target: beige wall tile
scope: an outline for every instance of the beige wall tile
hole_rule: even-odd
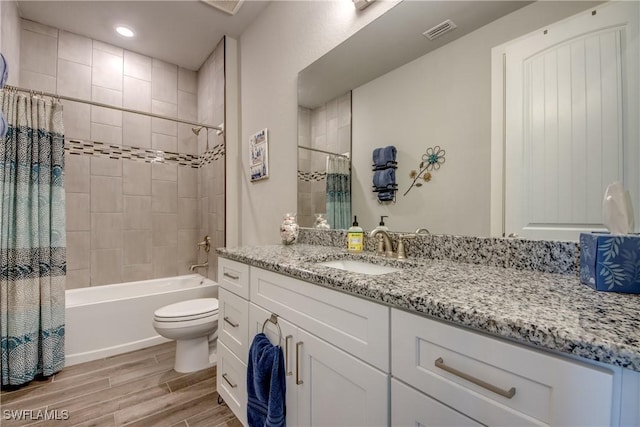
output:
[[[114,106],[121,107],[122,105],[123,94],[121,90],[117,90],[94,85],[92,85],[91,98],[94,101]]]
[[[119,283],[122,282],[122,249],[104,249],[100,250],[91,250],[91,286]]]
[[[176,66],[172,66],[162,67],[156,66],[157,61],[153,59],[152,72],[152,99],[155,100],[162,101],[170,103],[177,104],[177,88],[178,74]]]
[[[91,179],[91,213],[115,213],[122,212],[122,178],[114,177],[92,176]]]
[[[121,127],[122,125],[122,112],[113,109],[94,106],[91,106],[91,122]]]
[[[124,230],[137,229],[141,229],[152,230],[151,196],[124,196],[123,200],[124,210]]]
[[[93,48],[114,55],[122,57],[123,55],[123,49],[113,45],[102,42],[97,40],[93,40]]]
[[[151,109],[152,113],[160,115],[174,118],[178,116],[178,106],[174,103],[169,103],[157,100],[152,100],[151,105]],[[171,120],[167,120],[154,118],[152,120],[152,132],[165,134],[166,135],[177,136],[177,122]]]
[[[153,163],[152,166],[152,179],[154,180],[177,181],[178,177],[178,164],[160,163]]]
[[[25,19],[21,20],[22,29],[34,32],[52,37],[57,37],[58,31],[56,28],[49,26],[33,21]]]
[[[197,72],[185,69],[180,67],[178,70],[178,90],[185,91],[190,93],[197,94]]]
[[[153,277],[153,268],[152,264],[143,264],[141,265],[124,265],[123,268],[122,278],[123,282],[129,282],[134,281],[147,280]]]
[[[178,229],[195,229],[199,228],[198,201],[196,198],[179,198],[178,207]]]
[[[152,180],[152,213],[177,213],[177,182],[173,181],[162,181]]]
[[[198,141],[196,135],[193,133],[191,125],[180,123],[178,123],[178,148],[177,152],[184,154],[198,155]]]
[[[150,57],[144,56],[130,51],[124,50],[124,75],[151,82],[151,73],[152,61]]]
[[[67,267],[69,270],[88,269],[89,267],[90,236],[89,232],[82,231],[74,232],[68,231],[66,235],[67,249]]]
[[[51,36],[23,29],[21,33],[20,48],[20,68],[22,69],[56,77],[57,47],[57,31],[55,36]]]
[[[141,148],[151,148],[151,117],[143,116],[138,114],[128,113],[124,112],[123,115],[123,145]]]
[[[134,77],[124,76],[124,91],[123,106],[126,108],[147,112],[151,112],[151,85],[149,81],[133,78]]]
[[[64,118],[65,136],[74,139],[81,139],[90,140],[90,105],[69,101],[64,101]]]
[[[90,168],[91,166],[90,172],[92,176],[106,176],[121,177],[123,172],[123,165],[122,167],[123,160],[101,157],[91,156]]]
[[[162,246],[162,247],[153,247],[153,277],[157,278],[162,277],[170,277],[178,274],[178,262],[175,255],[177,251],[177,246]]]
[[[58,60],[57,83],[57,89],[59,94],[82,99],[91,99],[91,67],[61,59]]]
[[[177,256],[180,261],[186,261],[192,264],[197,262],[198,258],[198,248],[197,243],[204,239],[204,235],[200,235],[199,230],[195,229],[189,230],[178,230],[178,251]]]
[[[90,157],[82,155],[74,155],[70,154],[65,156],[65,188],[67,192],[78,192],[89,193],[90,189]]]
[[[165,134],[152,133],[152,148],[156,150],[164,151],[169,152],[177,152],[177,137],[175,136],[163,135]]]
[[[178,197],[198,197],[198,188],[197,173],[198,169],[193,168],[189,166],[178,166]]]
[[[123,231],[123,213],[91,213],[91,249],[122,249],[123,245],[123,241],[122,237]]]
[[[84,288],[90,286],[90,269],[83,269],[81,270],[67,270],[65,287],[67,290],[72,289]]]
[[[88,193],[73,193],[67,192],[65,197],[66,207],[66,227],[67,231],[89,231],[91,227],[90,218],[90,197]]]
[[[178,118],[185,120],[197,121],[197,95],[188,92],[182,91],[178,91]]]
[[[122,127],[108,125],[97,123],[91,122],[91,139],[94,141],[102,142],[106,144],[122,145]]]
[[[151,230],[128,230],[123,233],[124,254],[123,261],[123,265],[150,264],[152,261],[152,237]]]
[[[159,246],[177,246],[177,235],[178,231],[177,224],[177,214],[154,214],[152,215],[153,233],[153,241],[152,243],[154,247]]]
[[[90,66],[91,66],[92,54],[92,39],[61,30],[59,33],[58,44],[58,58],[67,60]]]
[[[115,55],[104,50],[96,49],[94,45],[92,64],[92,84],[94,85],[112,89],[122,91],[123,73],[123,59],[122,55]]]
[[[151,164],[130,160],[123,160],[123,194],[130,195],[151,195]]]
[[[43,74],[26,70],[20,70],[20,75],[19,79],[21,88],[23,87],[35,90],[40,91],[55,93],[57,85],[57,81],[56,77]]]

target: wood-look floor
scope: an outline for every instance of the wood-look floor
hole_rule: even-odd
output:
[[[113,427],[118,426],[147,427],[242,427],[226,404],[217,404],[218,394],[216,390],[216,367],[189,374],[181,374],[173,370],[176,343],[172,342],[128,353],[64,368],[61,372],[45,380],[32,382],[26,386],[12,391],[3,390],[0,394],[0,423],[3,427],[24,426],[52,427],[77,426]],[[61,419],[68,410],[68,420],[7,419],[18,411],[34,411],[26,418],[35,418],[40,410],[46,410],[51,414],[58,414]]]

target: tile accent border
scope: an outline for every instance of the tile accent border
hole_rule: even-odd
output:
[[[327,175],[326,171],[321,171],[305,172],[298,170],[297,172],[297,176],[299,181],[309,182],[316,181],[322,181],[326,179],[326,175]]]
[[[419,234],[416,238],[405,243],[408,257],[451,261],[482,265],[553,273],[578,275],[580,250],[578,242],[533,240],[445,235]],[[300,228],[297,243],[346,248],[346,230],[319,230],[311,228]],[[372,239],[365,237],[365,251],[376,252],[376,242]],[[389,233],[396,245],[398,235],[403,233]]]
[[[91,141],[76,139],[65,139],[65,150],[68,154],[75,155],[84,155],[115,159],[125,159],[149,163],[161,163],[176,164],[180,166],[188,166],[194,168],[198,168],[211,163],[219,159],[225,155],[225,148],[224,144],[218,144],[200,156],[190,154],[186,154],[135,147],[132,146],[108,144],[96,141]]]

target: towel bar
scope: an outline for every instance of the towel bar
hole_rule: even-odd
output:
[[[279,315],[272,313],[270,317],[264,321],[263,325],[262,326],[262,333],[264,333],[265,325],[266,327],[267,322],[271,322],[272,323],[278,328],[279,336],[278,344],[279,346],[282,339],[282,333],[280,325],[279,325],[277,320]]]

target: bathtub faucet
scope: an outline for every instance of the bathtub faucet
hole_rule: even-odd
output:
[[[196,268],[199,268],[208,267],[208,261],[203,262],[205,263],[199,264],[195,264],[190,266],[190,271],[195,271]]]

